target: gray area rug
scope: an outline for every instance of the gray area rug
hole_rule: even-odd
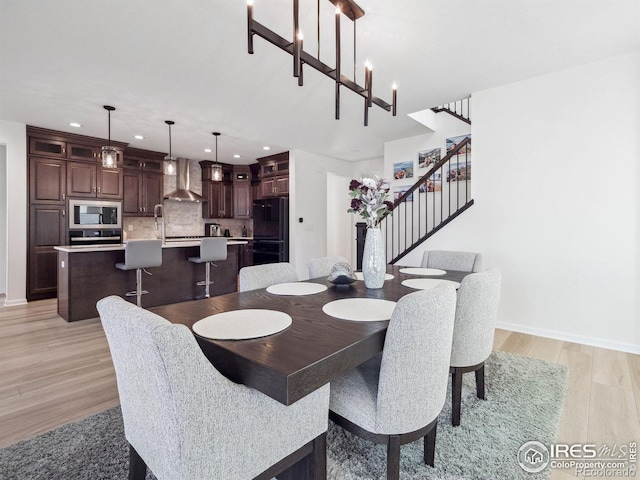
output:
[[[478,400],[475,396],[475,378],[472,372],[464,376],[461,426],[451,427],[449,396],[439,420],[434,469],[423,464],[422,440],[401,446],[401,479],[420,480],[489,479],[536,480],[549,478],[549,469],[536,474],[525,473],[517,463],[517,451],[525,441],[536,440],[548,445],[556,440],[568,381],[568,372],[565,366],[508,353],[494,352],[486,362],[487,401]],[[0,450],[0,480],[78,480],[127,479],[128,449],[124,436],[120,408],[116,407],[78,422],[72,423]],[[376,480],[386,478],[386,447],[364,441],[331,424],[328,435],[328,480]],[[147,480],[156,478],[149,472]]]

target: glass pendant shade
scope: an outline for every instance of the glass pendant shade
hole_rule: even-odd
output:
[[[211,181],[222,182],[223,176],[222,165],[218,163],[218,138],[221,134],[218,132],[212,132],[215,138],[215,163],[210,167],[211,173]]]
[[[217,163],[216,163],[212,165],[211,166],[211,177],[212,181],[222,181],[223,174],[222,171],[222,165]]]
[[[176,122],[168,120],[164,122],[169,126],[169,154],[164,158],[163,173],[169,176],[175,176],[177,171],[176,158],[172,156],[172,147],[171,130],[171,126]]]
[[[101,150],[101,154],[102,164],[103,168],[117,168],[117,159],[118,153],[117,149],[111,146],[103,146]]]
[[[168,156],[164,158],[164,164],[163,173],[166,175],[171,176],[175,176],[176,174],[176,159]]]
[[[110,116],[111,112],[115,110],[115,107],[106,105],[102,107],[108,111],[108,145],[102,147],[101,151],[101,155],[102,163],[103,168],[117,168],[118,152],[116,148],[111,146],[110,139]]]

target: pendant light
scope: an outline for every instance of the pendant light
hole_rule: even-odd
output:
[[[110,113],[115,110],[115,107],[106,105],[102,107],[108,111],[108,145],[102,147],[101,151],[101,155],[102,163],[103,168],[117,168],[117,164],[118,152],[116,148],[111,146],[110,139]]]
[[[220,182],[223,178],[222,165],[218,163],[218,138],[221,134],[218,132],[212,132],[216,139],[215,162],[211,167],[211,177],[212,181]]]
[[[176,176],[176,158],[172,156],[171,130],[171,126],[175,124],[175,122],[170,120],[165,121],[169,128],[169,153],[164,159],[164,168],[163,170],[165,175]]]

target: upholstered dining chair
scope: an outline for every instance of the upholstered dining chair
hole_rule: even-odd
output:
[[[424,437],[424,462],[433,466],[434,460],[437,420],[446,398],[456,299],[455,288],[443,285],[430,290],[424,290],[406,295],[399,300],[390,319],[382,353],[331,382],[330,418],[346,430],[370,441],[387,445],[387,480],[398,480],[399,474],[400,446]]]
[[[309,278],[311,279],[321,277],[326,277],[330,275],[334,265],[338,263],[348,263],[347,259],[342,256],[332,256],[328,257],[313,258],[308,261]]]
[[[250,266],[241,268],[239,272],[239,291],[242,292],[265,288],[279,283],[298,282],[298,277],[293,265],[287,262],[260,265]]]
[[[456,426],[460,425],[461,409],[462,381],[463,373],[474,371],[476,380],[476,393],[478,398],[485,400],[484,363],[492,351],[500,293],[501,275],[499,269],[492,269],[468,275],[462,280],[458,290],[450,367],[452,383],[452,424]]]
[[[456,251],[436,250],[424,251],[421,267],[441,269],[444,270],[453,270],[467,272],[478,272],[482,270],[482,258],[480,253]]]
[[[326,479],[326,440],[329,385],[324,386],[287,407],[257,391],[231,381],[218,372],[202,352],[190,330],[184,325],[173,324],[153,313],[135,306],[115,295],[99,300],[97,306],[107,338],[115,369],[126,438],[129,443],[130,455],[129,479],[144,480],[148,466],[159,480],[270,479],[303,458],[307,461],[306,466],[316,473],[316,478]]]

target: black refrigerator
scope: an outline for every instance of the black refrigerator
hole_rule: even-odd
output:
[[[289,261],[289,205],[287,196],[268,199],[258,200],[253,201],[253,238],[254,236],[253,261],[254,265]]]

